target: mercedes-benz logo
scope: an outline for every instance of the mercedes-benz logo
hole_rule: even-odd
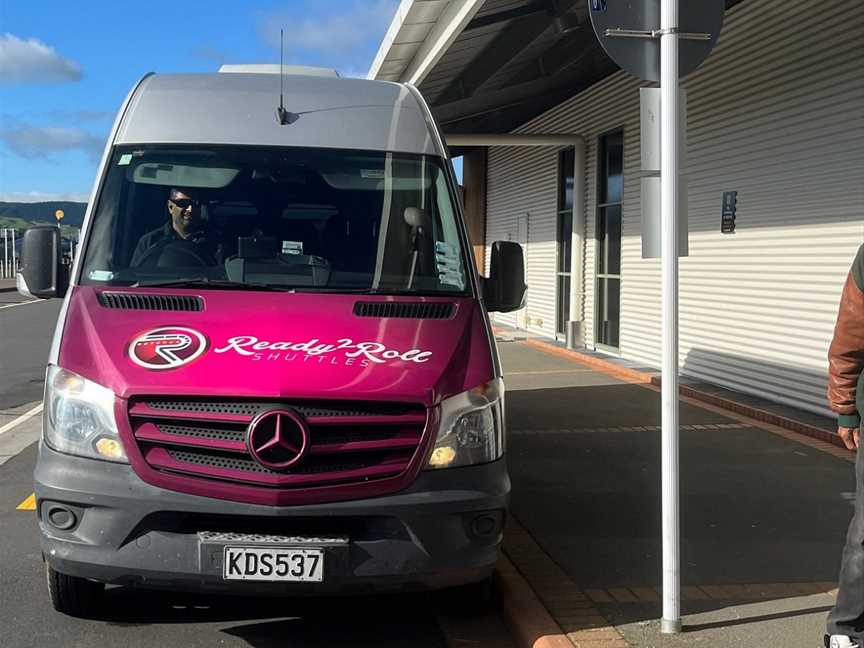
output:
[[[286,469],[296,464],[305,454],[309,444],[309,433],[307,425],[300,414],[290,409],[271,409],[258,414],[249,425],[247,432],[247,447],[253,458],[266,468],[277,471]]]

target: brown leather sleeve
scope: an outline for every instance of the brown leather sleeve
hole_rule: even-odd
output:
[[[853,414],[857,412],[856,401],[856,390],[858,379],[864,369],[864,292],[859,282],[864,267],[864,246],[858,254],[844,286],[839,308],[833,339],[829,349],[829,375],[828,398],[831,409],[839,414]]]

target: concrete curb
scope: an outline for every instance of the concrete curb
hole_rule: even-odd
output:
[[[843,442],[837,435],[820,428],[778,414],[724,398],[686,385],[681,385],[678,390],[681,395],[766,423],[798,433],[845,449]],[[629,382],[660,387],[661,383],[660,377],[647,372],[621,366],[613,362],[571,350],[561,348],[557,346],[540,340],[528,339],[524,343],[542,351],[567,358],[573,361],[590,367],[616,378]]]
[[[502,553],[495,573],[496,582],[501,596],[503,617],[506,624],[513,634],[519,648],[573,648],[573,644],[554,620],[528,583],[519,573],[507,556]]]
[[[711,404],[765,423],[771,424],[818,440],[830,443],[841,448],[846,449],[841,439],[835,434],[820,428],[761,409],[719,397],[715,395],[682,385],[679,389],[681,394],[706,403]],[[661,382],[657,376],[652,379],[653,386],[661,387]]]
[[[10,292],[14,292],[18,289],[15,286],[7,287],[0,286],[0,293]]]

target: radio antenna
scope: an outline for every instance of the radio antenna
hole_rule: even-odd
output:
[[[276,112],[276,116],[277,122],[281,125],[292,124],[300,117],[296,113],[292,113],[286,110],[284,106],[284,29],[280,29],[280,68],[279,72],[280,76],[280,102]]]
[[[284,29],[280,29],[280,108],[284,111],[283,94],[284,70]]]

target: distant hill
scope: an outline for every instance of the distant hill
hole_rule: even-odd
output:
[[[40,203],[12,203],[0,202],[0,227],[12,227],[22,232],[32,225],[43,225],[47,223],[53,225],[58,221],[54,217],[54,213],[59,209],[63,209],[63,218],[60,229],[64,238],[77,238],[79,229],[84,221],[84,212],[87,208],[87,203],[77,203],[64,200]]]
[[[70,236],[69,228],[81,228],[87,204],[82,202],[60,201],[27,203],[13,202],[0,202],[0,227],[23,229],[35,224],[56,223],[54,215],[57,209],[63,209],[64,217],[61,222],[64,236]]]

